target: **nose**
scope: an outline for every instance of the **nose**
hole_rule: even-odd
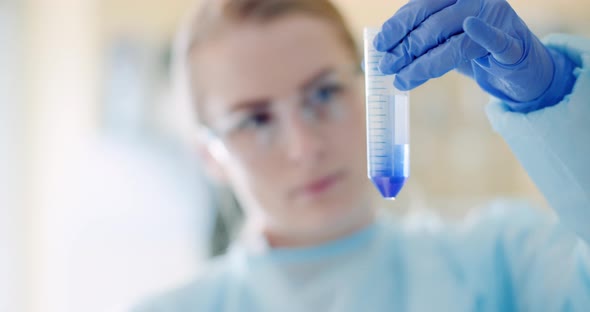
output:
[[[300,113],[295,113],[290,116],[285,128],[284,139],[288,158],[292,161],[301,164],[312,164],[322,158],[325,154],[326,144],[320,132],[317,128],[316,121],[305,120],[306,118]]]

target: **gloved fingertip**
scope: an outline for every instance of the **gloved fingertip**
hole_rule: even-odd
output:
[[[463,27],[464,31],[469,32],[473,32],[473,29],[481,26],[484,22],[478,18],[474,16],[470,16],[466,18],[463,23]]]
[[[379,62],[377,65],[378,71],[385,75],[393,74],[392,73],[390,64],[388,60],[388,56],[386,53],[379,61]]]
[[[398,76],[397,75],[394,81],[394,87],[401,91],[409,91],[411,88],[409,82]]]
[[[429,81],[429,79],[423,79],[413,80],[405,79],[402,77],[398,75],[395,79],[394,81],[394,85],[398,90],[403,91],[409,91],[418,87]]]
[[[388,65],[379,64],[378,67],[379,72],[384,75],[389,75],[394,74],[394,71],[393,73]]]
[[[466,34],[475,42],[491,53],[494,58],[501,63],[508,65],[516,63],[522,56],[523,50],[519,41],[506,33],[476,17],[468,17],[463,24],[463,28]]]
[[[394,51],[390,53],[386,53],[382,58],[380,62],[380,69],[381,67],[389,74],[394,74],[398,73],[401,69],[409,64],[412,60],[407,56],[402,56],[398,55],[398,51],[394,50]]]
[[[465,19],[463,23],[463,29],[466,34],[475,42],[479,44],[488,50],[493,47],[498,43],[496,38],[497,34],[491,26],[487,25],[484,21],[476,17],[471,16]]]
[[[379,32],[375,37],[373,41],[373,45],[376,50],[380,52],[387,52],[388,48],[389,50],[389,45],[386,43],[388,42],[383,32]]]

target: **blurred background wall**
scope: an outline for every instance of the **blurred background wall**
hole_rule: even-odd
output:
[[[0,3],[0,157],[0,311],[22,311],[25,307],[25,302],[29,299],[27,289],[27,263],[30,258],[27,254],[28,238],[27,223],[32,216],[24,211],[26,186],[21,172],[26,168],[25,151],[26,130],[23,123],[26,117],[22,99],[23,74],[22,17],[22,7],[18,2],[4,1]]]
[[[210,250],[209,237],[214,225],[216,201],[193,155],[189,125],[182,121],[183,109],[172,100],[168,72],[170,54],[169,46],[179,21],[193,2],[188,0],[3,0],[0,4],[0,180],[0,311],[101,311],[122,308],[150,293],[177,283],[197,271]],[[499,196],[524,197],[545,208],[545,202],[499,137],[492,132],[483,110],[487,97],[473,83],[455,72],[411,92],[411,129],[412,171],[409,183],[391,209],[408,211],[432,208],[449,217],[458,217],[473,207]],[[538,35],[559,31],[590,36],[590,2],[583,0],[537,1],[514,0],[510,2]],[[360,35],[364,25],[378,25],[404,3],[392,0],[338,0],[355,33]]]

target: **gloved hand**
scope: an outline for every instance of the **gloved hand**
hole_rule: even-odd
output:
[[[473,78],[484,90],[506,102],[512,110],[525,112],[556,104],[572,89],[575,79],[573,73],[574,63],[561,53],[546,48],[519,17],[505,0],[412,0],[385,22],[380,33],[375,38],[374,45],[378,51],[387,52],[380,62],[379,68],[385,74],[397,74],[394,84],[398,89],[405,90],[413,89],[430,79],[441,76],[454,69]]]

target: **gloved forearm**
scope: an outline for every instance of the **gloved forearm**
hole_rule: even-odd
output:
[[[590,244],[590,167],[588,163],[590,154],[590,40],[572,36],[559,35],[550,37],[546,42],[548,47],[574,61],[577,67],[573,72],[575,81],[571,92],[557,105],[525,115],[507,110],[508,103],[495,99],[488,107],[488,116],[493,127],[505,140],[532,180],[559,216],[563,223]]]

